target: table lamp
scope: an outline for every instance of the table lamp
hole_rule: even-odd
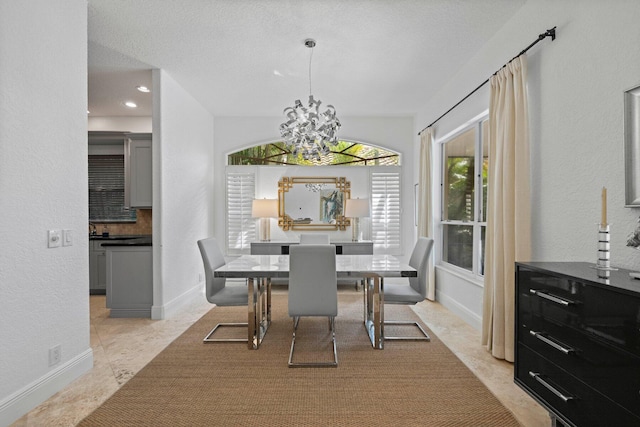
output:
[[[259,231],[260,241],[270,241],[270,218],[278,218],[278,199],[264,199],[254,199],[252,205],[252,217],[256,218],[260,218],[260,229]]]
[[[345,217],[352,218],[352,241],[358,241],[360,233],[359,219],[363,217],[367,217],[370,215],[369,204],[369,199],[347,199],[346,202],[345,213]]]

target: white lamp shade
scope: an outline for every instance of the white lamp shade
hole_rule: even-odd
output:
[[[254,199],[252,206],[252,217],[257,218],[278,218],[278,199]]]
[[[345,213],[344,217],[354,218],[367,217],[370,215],[369,204],[369,199],[347,199],[346,202]]]

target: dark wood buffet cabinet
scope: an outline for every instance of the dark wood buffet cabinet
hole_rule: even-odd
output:
[[[528,263],[516,263],[515,357],[514,372],[515,382],[550,412],[553,424],[579,427],[598,426],[640,426],[640,280],[630,279],[628,270],[611,271],[608,278],[600,278],[597,270],[587,263],[569,262],[532,262]]]

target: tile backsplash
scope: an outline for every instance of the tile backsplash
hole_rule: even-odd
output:
[[[94,223],[98,234],[102,233],[104,225],[106,225],[110,235],[152,235],[152,209],[137,209],[136,212],[137,221],[134,223],[100,223],[98,222]],[[89,234],[91,231],[91,227],[89,227]]]

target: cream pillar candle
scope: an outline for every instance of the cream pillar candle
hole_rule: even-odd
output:
[[[606,187],[602,187],[602,196],[601,221],[601,225],[606,226],[607,224],[607,192]]]

